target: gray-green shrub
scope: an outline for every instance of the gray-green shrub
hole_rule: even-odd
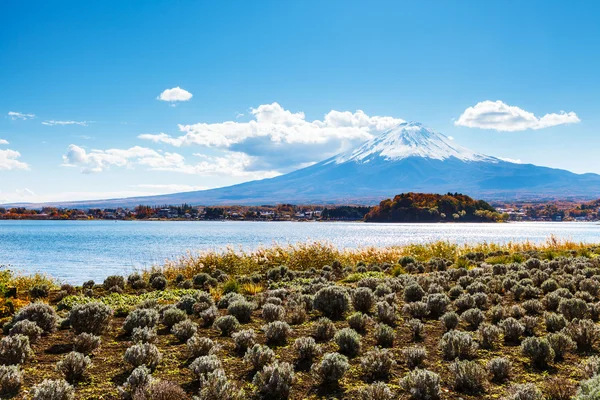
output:
[[[124,360],[135,368],[140,366],[145,365],[153,371],[162,359],[162,354],[155,345],[148,343],[140,343],[132,346],[127,349],[124,355]]]
[[[90,302],[92,303],[80,304],[74,306],[69,313],[68,319],[72,328],[76,334],[83,333],[89,333],[98,335],[105,331],[109,325],[113,314],[112,309],[106,305],[100,302]]]
[[[64,377],[68,382],[76,382],[82,379],[85,374],[87,370],[92,364],[90,358],[81,353],[73,351],[67,354],[62,360],[57,363],[56,368]]]
[[[46,379],[39,384],[34,386],[32,390],[32,400],[71,400],[75,398],[74,389],[69,383],[64,380],[52,380]]]
[[[87,333],[84,332],[74,337],[73,344],[73,350],[80,353],[85,354],[91,354],[95,350],[100,347],[101,342],[101,338],[93,334]]]
[[[378,380],[386,380],[389,376],[392,368],[396,363],[392,354],[389,350],[376,348],[366,353],[362,356],[360,361],[364,376],[369,380],[373,381]]]
[[[254,370],[257,371],[261,369],[266,365],[272,363],[275,359],[275,354],[272,349],[265,345],[256,344],[249,348],[248,348],[244,356],[244,360],[252,365]]]
[[[222,336],[229,336],[238,329],[240,325],[238,321],[234,316],[230,315],[226,315],[218,318],[213,322],[213,327],[220,331]]]
[[[142,328],[147,327],[151,328],[155,327],[158,323],[160,317],[158,312],[154,309],[144,309],[136,309],[129,313],[124,322],[123,327],[124,331],[130,334],[136,328]]]
[[[339,348],[340,353],[344,354],[348,356],[353,357],[357,355],[360,351],[361,345],[361,336],[357,332],[350,328],[344,328],[335,333],[334,340]]]
[[[400,386],[409,393],[411,399],[418,400],[432,400],[439,399],[440,389],[440,379],[439,375],[431,371],[424,369],[416,369],[409,372],[405,377],[400,380]]]
[[[22,374],[18,365],[0,365],[0,395],[13,395],[18,392],[22,382]]]
[[[30,346],[29,338],[25,335],[17,334],[16,335],[6,336],[0,340],[0,359],[3,364],[11,365],[16,364],[22,364],[34,354]]]
[[[294,377],[293,365],[285,362],[275,362],[271,364],[264,366],[262,370],[256,373],[252,383],[256,386],[258,396],[263,399],[288,399]]]
[[[315,295],[313,302],[313,307],[327,317],[333,319],[340,319],[349,310],[350,298],[346,289],[338,286],[329,286],[319,290]]]
[[[321,383],[328,384],[334,384],[341,380],[349,368],[348,358],[338,353],[326,353],[320,363],[313,364],[313,373]]]

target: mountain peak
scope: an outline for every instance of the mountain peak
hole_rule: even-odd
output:
[[[411,121],[400,124],[388,130],[355,148],[340,154],[329,161],[338,164],[349,162],[366,163],[381,158],[389,161],[393,161],[411,157],[417,157],[441,160],[453,157],[462,161],[478,161],[497,162],[498,159],[474,152],[461,146],[454,144],[450,138],[429,128],[418,122]]]

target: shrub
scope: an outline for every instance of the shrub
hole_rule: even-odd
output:
[[[350,298],[347,292],[344,288],[337,286],[329,286],[319,290],[315,295],[313,303],[314,308],[322,313],[327,317],[333,319],[340,319],[349,310]]]
[[[217,307],[213,306],[209,306],[209,307],[198,312],[198,316],[202,321],[204,327],[207,327],[213,325],[216,319],[219,315],[219,313]]]
[[[226,315],[228,316],[223,316],[216,319],[213,324],[213,327],[220,331],[222,336],[229,336],[238,329],[240,325],[238,321],[235,317],[231,315]]]
[[[170,306],[162,312],[162,316],[161,321],[163,325],[170,329],[176,324],[183,321],[187,319],[187,315],[184,311],[177,308],[173,306]]]
[[[313,330],[313,336],[316,340],[321,341],[325,341],[329,340],[333,338],[336,332],[335,326],[331,320],[325,317],[321,317],[315,322]]]
[[[218,369],[207,374],[206,377],[202,377],[200,383],[201,388],[199,392],[198,400],[241,400],[245,398],[243,391],[237,389],[231,381],[226,377],[225,373],[222,369]]]
[[[501,333],[502,332],[500,328],[494,325],[485,323],[480,325],[478,330],[479,336],[479,341],[480,347],[486,349],[490,349],[494,348],[497,342],[499,341]]]
[[[272,322],[278,320],[285,320],[285,309],[283,306],[270,303],[265,303],[262,308],[262,317],[268,322]]]
[[[431,294],[427,296],[426,301],[428,313],[431,318],[437,318],[445,313],[448,306],[451,300],[445,295],[440,293],[434,293],[436,294]]]
[[[297,356],[298,361],[303,362],[311,362],[312,364],[313,359],[317,357],[320,353],[320,348],[312,337],[301,337],[296,339],[293,346],[295,352]]]
[[[15,323],[24,320],[28,320],[34,322],[45,332],[50,332],[55,329],[58,317],[54,308],[46,304],[40,303],[32,303],[22,308],[14,317],[12,322]]]
[[[135,344],[127,349],[124,355],[124,359],[127,363],[131,364],[134,368],[143,365],[147,366],[150,370],[154,370],[161,360],[162,355],[156,346],[152,344],[148,343],[143,343],[139,344]]]
[[[444,325],[446,331],[449,331],[454,329],[458,326],[459,320],[458,314],[454,312],[445,312],[440,319]]]
[[[385,348],[389,348],[393,347],[395,336],[395,332],[393,328],[385,324],[381,323],[376,325],[375,331],[374,335],[376,340],[377,345]]]
[[[21,320],[14,324],[9,332],[10,336],[19,334],[27,336],[29,338],[30,344],[38,340],[43,332],[43,330],[34,322],[27,320]]]
[[[366,329],[367,324],[370,319],[367,315],[360,312],[355,312],[348,317],[347,320],[349,327],[360,333],[364,333]]]
[[[242,323],[246,323],[250,321],[252,313],[256,306],[254,303],[249,302],[245,300],[236,300],[238,301],[231,302],[228,306],[227,310],[229,314],[234,316],[238,321]]]
[[[125,281],[124,277],[115,275],[111,275],[113,276],[109,276],[104,280],[103,285],[104,289],[107,290],[111,289],[114,287],[118,287],[121,289],[125,289]]]
[[[439,346],[445,360],[454,360],[455,358],[466,359],[473,357],[476,353],[477,347],[469,333],[453,330],[445,333],[441,338]]]
[[[357,355],[360,351],[361,345],[361,336],[357,332],[350,328],[344,328],[335,333],[334,339],[339,348],[340,353],[344,354],[348,356],[353,357]]]
[[[97,335],[101,334],[109,325],[113,312],[111,308],[100,302],[93,302],[91,303],[75,305],[71,310],[68,317],[72,328],[76,334],[83,333],[89,333]]]
[[[32,287],[29,291],[31,298],[35,299],[48,297],[49,291],[49,286],[45,284],[40,284],[42,285],[37,285]]]
[[[408,326],[413,341],[417,341],[421,339],[422,335],[421,337],[424,327],[424,324],[420,321],[417,319],[412,319],[408,321],[406,325]]]
[[[349,368],[350,366],[347,357],[338,353],[326,353],[321,362],[313,366],[313,373],[322,384],[337,384],[343,377]]]
[[[485,390],[484,385],[486,379],[486,372],[481,365],[474,361],[464,360],[462,361],[456,360],[448,367],[452,375],[452,384],[454,389],[460,392],[475,394],[480,394]]]
[[[219,309],[223,309],[228,308],[230,304],[236,301],[241,301],[245,300],[244,296],[238,293],[234,292],[230,292],[222,296],[219,300],[217,304],[217,305]]]
[[[146,327],[151,328],[155,327],[157,324],[159,319],[159,315],[157,311],[153,309],[136,309],[129,313],[129,314],[125,320],[123,326],[124,331],[130,334],[135,328],[142,328]]]
[[[487,364],[487,368],[491,376],[491,380],[498,383],[502,383],[508,379],[512,368],[512,365],[508,358],[502,357],[496,357],[489,360]]]
[[[262,370],[256,373],[252,383],[256,386],[259,397],[265,399],[288,399],[294,377],[294,371],[291,364],[284,362],[275,362],[271,364],[264,366]]]
[[[599,329],[593,321],[587,319],[581,320],[575,319],[568,324],[564,331],[577,345],[577,349],[580,351],[590,351],[597,341],[600,335]]]
[[[510,317],[502,321],[500,325],[503,331],[504,335],[504,340],[507,342],[515,343],[519,342],[520,336],[525,332],[525,327],[518,321],[514,317]]]
[[[239,352],[244,352],[250,347],[254,345],[256,340],[256,335],[254,329],[249,329],[243,330],[231,334],[235,344],[235,350]]]
[[[194,359],[198,357],[213,354],[218,351],[220,347],[212,340],[208,338],[195,335],[186,341],[186,346],[189,357]]]
[[[360,287],[353,291],[352,302],[353,306],[355,310],[361,312],[365,313],[369,313],[375,303],[375,297],[373,293],[370,288],[364,287]]]
[[[139,273],[133,273],[128,276],[127,280],[127,284],[133,289],[142,289],[146,287],[146,283],[143,278]]]
[[[288,320],[290,323],[295,325],[304,323],[306,321],[307,317],[305,306],[301,304],[296,304],[293,302],[288,303],[288,308],[286,312],[288,316]]]
[[[122,398],[126,399],[131,398],[134,393],[139,392],[148,387],[153,380],[151,374],[150,370],[145,366],[141,366],[134,369],[129,376],[125,382],[122,388],[118,388],[122,395]]]
[[[477,308],[473,308],[462,312],[461,319],[467,323],[470,329],[477,329],[481,323],[485,320],[485,316],[483,312]]]
[[[582,363],[581,368],[584,372],[586,377],[590,378],[596,375],[600,374],[600,357],[598,356],[592,356],[588,358]]]
[[[457,311],[457,312],[461,313],[465,311],[474,307],[475,307],[475,302],[472,295],[466,293],[461,295],[454,301],[454,305]]]
[[[73,351],[84,354],[90,354],[100,346],[101,342],[101,337],[88,333],[85,332],[75,336],[73,343]]]
[[[575,388],[569,379],[559,377],[555,377],[547,381],[544,392],[546,396],[544,400],[570,400],[574,397],[575,393]]]
[[[171,329],[171,333],[181,342],[186,342],[190,338],[196,334],[197,330],[197,324],[189,320],[185,320],[175,324]]]
[[[0,395],[13,395],[18,392],[22,382],[22,375],[20,371],[18,366],[14,365],[7,366],[5,365],[0,365]]]
[[[440,378],[438,374],[424,369],[416,369],[409,372],[405,377],[400,380],[400,386],[410,394],[411,399],[418,400],[431,400],[439,398],[440,390]]]
[[[392,392],[386,384],[382,382],[376,382],[363,388],[358,392],[359,400],[393,400],[396,398]]]
[[[524,340],[521,345],[521,351],[523,355],[529,358],[534,365],[542,368],[546,368],[550,362],[554,361],[554,352],[548,341],[544,338],[530,337]]]
[[[168,283],[165,277],[163,276],[156,276],[150,280],[150,284],[154,289],[159,290],[163,290],[167,287],[167,283]]]
[[[66,355],[62,360],[58,362],[56,368],[59,372],[63,374],[65,378],[68,382],[75,382],[80,380],[84,375],[91,364],[90,358],[80,353],[73,351]]]
[[[391,326],[395,325],[396,321],[396,311],[395,307],[386,302],[376,302],[377,316],[378,320],[381,322]]]
[[[71,400],[75,398],[73,388],[70,384],[63,380],[52,380],[46,379],[39,384],[33,387],[32,392],[32,400]]]
[[[493,324],[497,324],[504,319],[505,315],[505,312],[504,307],[500,306],[501,305],[497,305],[489,309],[488,314],[490,320]]]
[[[576,394],[574,398],[576,400],[593,400],[597,399],[600,392],[600,375],[596,375],[590,379],[581,382]]]
[[[507,400],[544,400],[542,392],[538,389],[536,385],[532,383],[527,383],[525,384],[515,384],[509,388],[509,395],[507,396]]]
[[[155,327],[137,327],[132,330],[131,338],[134,343],[155,343],[157,339],[157,333]]]
[[[286,343],[288,337],[291,332],[291,328],[286,322],[280,321],[275,321],[268,324],[263,327],[267,343],[278,344],[282,344]]]
[[[547,340],[554,352],[556,361],[559,361],[563,359],[565,354],[572,351],[576,349],[576,345],[574,341],[567,335],[563,333],[551,333],[546,336]]]
[[[378,380],[386,380],[389,376],[391,369],[396,363],[392,355],[388,350],[375,348],[375,349],[366,353],[361,359],[361,366],[363,370],[364,376],[368,379],[373,381]]]
[[[557,332],[563,329],[567,324],[567,320],[561,314],[551,313],[545,313],[544,318],[547,332]]]
[[[563,299],[559,301],[558,311],[569,321],[576,319],[582,319],[587,317],[589,310],[586,302],[580,299],[576,298],[569,299]]]
[[[412,302],[421,301],[426,292],[422,288],[417,282],[412,282],[405,287],[403,294],[405,302]]]
[[[406,360],[407,365],[409,369],[414,369],[418,367],[421,367],[423,363],[427,356],[427,350],[423,347],[414,346],[410,347],[402,349],[402,354]]]
[[[244,361],[248,362],[252,365],[254,370],[257,371],[261,369],[266,365],[272,363],[275,359],[275,354],[272,349],[265,345],[256,344],[247,350],[244,356]]]
[[[211,355],[201,356],[196,358],[188,367],[196,377],[199,380],[206,378],[208,374],[213,372],[218,369],[222,369],[222,364],[218,357],[213,354],[209,354]]]
[[[544,307],[540,301],[538,300],[532,299],[526,301],[522,303],[522,305],[528,315],[537,315],[541,313],[543,311]]]
[[[407,314],[411,317],[421,319],[425,318],[428,314],[428,310],[427,303],[423,302],[411,302],[413,303],[408,303],[404,305],[402,309],[403,313]],[[390,307],[394,307],[391,304]]]
[[[4,364],[12,365],[15,364],[20,364],[24,362],[33,355],[33,351],[31,349],[28,336],[19,334],[5,337],[0,340],[0,358]]]

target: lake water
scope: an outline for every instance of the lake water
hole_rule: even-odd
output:
[[[15,269],[27,272],[44,272],[67,282],[80,284],[87,279],[102,281],[106,276],[114,274],[127,274],[137,269],[163,263],[165,259],[178,257],[186,252],[211,249],[221,249],[229,245],[250,249],[269,245],[275,242],[282,244],[312,241],[328,241],[339,247],[386,246],[445,240],[460,243],[525,241],[542,242],[552,235],[565,239],[586,242],[600,242],[600,223],[552,223],[462,224],[390,224],[294,222],[231,222],[101,221],[0,221],[0,265],[10,265]]]

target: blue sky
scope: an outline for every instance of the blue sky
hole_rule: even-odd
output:
[[[520,1],[489,2],[473,1],[391,1],[387,2],[321,1],[286,2],[106,1],[99,2],[63,1],[1,2],[0,8],[0,202],[91,199],[211,188],[283,173],[319,160],[376,134],[400,120],[419,121],[477,152],[575,171],[600,173],[598,127],[600,103],[600,80],[597,75],[600,50],[600,7],[596,2]]]

